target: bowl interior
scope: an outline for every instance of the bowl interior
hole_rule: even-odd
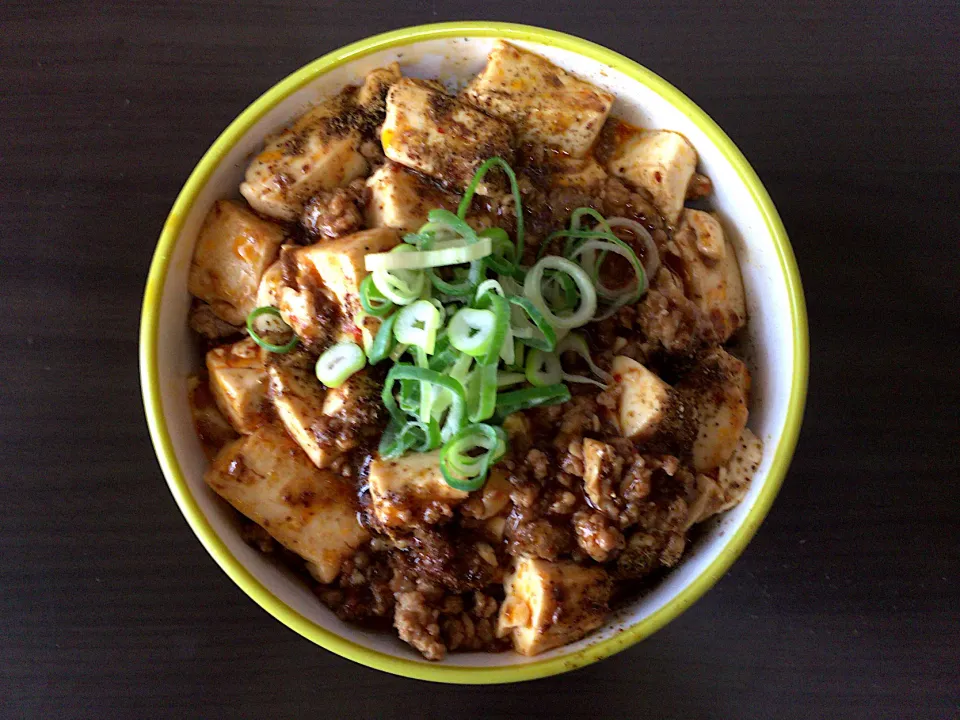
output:
[[[337,652],[384,669],[422,677],[464,680],[465,676],[445,676],[398,639],[341,622],[321,604],[301,581],[240,540],[234,512],[208,489],[201,478],[208,464],[193,430],[186,398],[186,377],[200,367],[201,356],[185,322],[189,304],[186,281],[195,237],[202,219],[215,199],[239,196],[237,190],[249,158],[261,146],[264,136],[284,126],[313,102],[337,91],[344,83],[355,82],[371,69],[397,59],[407,75],[438,78],[455,87],[480,70],[494,38],[462,35],[405,40],[388,47],[376,44],[334,60],[341,63],[315,78],[299,74],[303,85],[269,108],[263,101],[243,115],[215,146],[218,157],[205,159],[212,172],[195,178],[196,193],[184,192],[164,231],[176,239],[157,253],[167,272],[156,279],[155,353],[144,359],[145,393],[161,410],[150,421],[167,478],[190,523],[219,563],[256,601],[309,638]],[[743,503],[714,521],[684,559],[656,588],[615,613],[605,627],[580,642],[534,658],[523,658],[514,654],[452,654],[441,665],[448,668],[529,668],[515,678],[546,674],[614,652],[656,629],[696,599],[724,570],[761,521],[792,451],[792,440],[778,448],[796,396],[796,378],[805,375],[798,346],[796,299],[792,308],[788,264],[775,238],[779,222],[759,207],[750,168],[715,143],[718,130],[691,105],[676,106],[661,93],[669,86],[631,63],[616,66],[595,47],[581,41],[563,43],[503,32],[505,36],[617,95],[614,114],[641,126],[674,129],[686,135],[699,152],[702,171],[712,178],[716,191],[710,203],[720,214],[740,260],[750,315],[749,332],[738,350],[747,360],[754,376],[750,426],[765,443],[764,459]],[[143,332],[152,330],[149,286]],[[583,54],[584,48],[596,48],[593,57]],[[780,467],[771,475],[774,458]],[[237,142],[223,150],[233,136]],[[496,679],[515,679],[501,674]]]

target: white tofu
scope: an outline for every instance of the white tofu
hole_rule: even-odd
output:
[[[430,509],[434,513],[449,514],[452,508],[466,499],[470,494],[450,487],[445,481],[439,469],[440,454],[438,450],[425,453],[409,453],[399,458],[389,460],[378,457],[371,462],[368,477],[371,501],[376,519],[386,528],[398,528],[424,519],[424,513]]]
[[[367,437],[380,427],[381,406],[379,402],[380,386],[363,370],[356,373],[337,389],[327,389],[315,377],[314,355],[301,351],[293,351],[283,356],[270,356],[266,364],[274,407],[286,430],[320,469],[328,468],[335,459],[356,447],[362,438]]]
[[[279,429],[266,424],[254,433],[230,444],[220,452],[205,475],[208,485],[241,513],[260,525],[278,542],[308,561],[312,573],[322,582],[331,583],[338,575],[343,561],[354,553],[370,537],[358,521],[354,486],[336,474],[317,470],[289,437]]]
[[[670,401],[670,386],[640,363],[626,356],[616,356],[612,361],[611,372],[620,389],[618,418],[622,435],[633,440],[645,440],[651,437],[666,417]]]
[[[242,434],[251,434],[264,421],[263,412],[267,387],[267,375],[260,357],[260,348],[252,339],[247,338],[236,343],[211,349],[206,356],[206,366],[209,373],[210,388],[219,407],[236,431]]]
[[[688,527],[705,520],[714,515],[732,508],[741,502],[749,489],[749,485],[762,459],[763,448],[762,441],[748,428],[744,428],[734,453],[724,466],[720,467],[715,478],[699,473],[697,479],[698,496],[691,506],[688,518]]]
[[[369,192],[365,208],[365,222],[370,227],[394,227],[402,232],[414,232],[427,222],[427,216],[430,210],[441,207],[455,212],[459,202],[459,197],[441,189],[398,164],[388,161],[369,177],[366,184]]]
[[[733,454],[726,464],[720,468],[718,476],[718,484],[720,491],[720,505],[716,512],[721,512],[731,508],[740,503],[748,491],[750,482],[762,459],[763,451],[763,443],[750,429],[745,427],[742,432],[736,448]]]
[[[345,316],[352,316],[359,308],[359,290],[360,284],[367,274],[364,259],[367,254],[385,252],[389,251],[401,241],[398,233],[393,228],[374,228],[339,238],[325,241],[304,248],[298,251],[298,262],[312,265],[323,284],[338,300]]]
[[[252,207],[264,215],[286,221],[295,221],[303,211],[304,203],[320,190],[328,190],[343,186],[368,172],[368,163],[359,150],[362,140],[362,134],[356,120],[357,109],[352,88],[321,103],[296,120],[293,125],[267,140],[264,148],[250,163],[239,191]]]
[[[295,350],[285,355],[271,356],[266,364],[274,407],[281,422],[288,433],[318,468],[323,469],[329,466],[340,453],[333,444],[321,441],[326,423],[323,411],[326,389],[315,377],[313,358],[307,352]]]
[[[535,558],[519,558],[513,571],[504,580],[505,598],[498,617],[497,633],[499,637],[511,636],[516,652],[530,656],[576,641],[602,625],[610,611],[608,606],[613,584],[606,571],[599,567],[585,567],[570,561],[551,562]]]
[[[683,209],[680,226],[674,236],[675,243],[681,254],[686,294],[700,309],[713,325],[717,341],[723,343],[737,330],[744,326],[747,317],[744,292],[740,270],[735,251],[731,243],[725,239],[723,229],[716,217],[700,210]]]
[[[402,77],[399,64],[394,62],[386,67],[373,70],[366,74],[363,83],[357,92],[356,102],[359,107],[368,114],[381,117],[385,109],[385,99],[390,87]]]
[[[608,170],[614,175],[626,180],[636,187],[646,190],[651,196],[656,207],[668,223],[675,226],[681,213],[689,184],[697,165],[697,153],[687,139],[679,133],[661,130],[649,131],[639,131],[627,134],[614,150],[608,164]]]
[[[608,176],[603,167],[592,157],[582,159],[566,158],[558,162],[556,170],[550,174],[550,183],[556,186],[581,188],[588,191],[599,192]]]
[[[216,316],[233,325],[243,325],[249,312],[255,308],[258,288],[263,274],[273,261],[284,238],[284,232],[280,226],[262,219],[238,202],[221,200],[215,202],[200,228],[188,279],[188,289],[191,294],[207,302]]]
[[[692,446],[693,466],[699,473],[721,467],[733,456],[748,419],[748,399],[750,384],[750,375],[744,363],[721,348],[716,348],[703,358],[698,366],[678,384],[677,389],[690,399],[694,406],[697,423],[697,434]]]
[[[574,157],[581,157],[587,154],[598,136],[615,99],[613,95],[573,76],[539,55],[525,51],[503,41],[497,41],[483,70],[464,91],[464,95],[472,102],[494,116],[502,119],[516,128],[518,140],[556,147]]]
[[[609,495],[614,483],[619,481],[619,474],[616,460],[617,456],[614,448],[608,444],[589,438],[585,438],[582,444],[583,448],[584,474],[584,488],[593,506],[606,512],[612,510],[611,515],[616,516],[616,498]]]
[[[404,78],[393,84],[387,96],[386,116],[381,132],[383,151],[387,158],[436,178],[451,188],[465,188],[481,163],[491,157],[500,156],[509,162],[512,158],[510,128],[504,123],[489,116],[468,103],[446,94],[439,84]],[[505,188],[496,179],[480,184],[477,192],[487,196]]]
[[[279,301],[279,294],[283,284],[283,270],[281,262],[277,259],[264,273],[258,287],[256,305],[258,307],[268,306],[273,307],[278,307]],[[281,253],[286,248],[291,248],[294,246],[281,246]]]
[[[298,251],[298,262],[311,267],[326,289],[338,301],[342,323],[337,330],[337,340],[345,339],[356,342],[364,348],[368,348],[380,325],[380,319],[366,316],[358,327],[355,322],[356,315],[362,310],[359,298],[360,283],[368,273],[365,268],[364,257],[370,253],[387,252],[401,242],[399,235],[393,228],[374,228],[343,237],[322,242]]]

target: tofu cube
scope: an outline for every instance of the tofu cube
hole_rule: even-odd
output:
[[[575,187],[590,192],[600,192],[608,176],[603,167],[592,157],[582,159],[564,158],[556,162],[556,168],[550,175],[550,184],[562,187]]]
[[[608,605],[613,585],[611,578],[602,567],[585,567],[570,561],[552,562],[536,558],[519,558],[514,569],[504,580],[505,598],[498,617],[497,633],[499,637],[511,636],[515,650],[522,655],[531,656],[576,641],[602,625],[610,611]]]
[[[365,317],[359,327],[355,322],[356,315],[362,310],[359,298],[360,283],[367,275],[364,259],[368,253],[388,252],[400,242],[400,235],[393,228],[375,228],[313,245],[298,251],[298,261],[312,268],[327,290],[337,301],[340,309],[341,325],[337,330],[337,340],[350,340],[368,348],[380,325],[380,320],[374,317]]]
[[[503,41],[498,41],[489,55],[487,65],[463,93],[473,104],[516,127],[518,140],[553,146],[574,157],[584,157],[595,142],[614,101],[613,95],[568,73],[541,56],[521,49]]]
[[[611,173],[648,192],[660,213],[669,224],[675,225],[680,217],[689,184],[697,164],[697,153],[687,139],[679,133],[664,130],[648,131],[638,131],[626,134],[614,150],[607,166]]]
[[[690,508],[687,526],[703,521],[714,515],[732,508],[741,502],[749,489],[749,485],[762,459],[763,448],[762,441],[748,428],[744,428],[735,451],[725,465],[719,468],[716,478],[701,473],[697,475],[697,496]]]
[[[472,105],[449,95],[436,83],[403,78],[392,86],[387,96],[386,116],[381,132],[383,151],[387,158],[435,178],[452,188],[465,188],[481,163],[491,157],[498,156],[508,161],[512,160],[510,128],[504,123],[487,115]],[[491,180],[481,183],[477,193],[487,196],[505,188],[492,174]]]
[[[750,482],[761,462],[763,453],[763,443],[750,429],[745,427],[742,432],[735,451],[725,465],[720,468],[718,475],[718,484],[720,491],[720,505],[715,512],[721,512],[731,508],[740,503],[748,491]]]
[[[440,450],[424,453],[410,453],[395,459],[376,458],[371,462],[368,478],[371,500],[375,516],[384,529],[402,528],[416,522],[423,522],[425,511],[430,510],[447,515],[452,512],[452,508],[466,499],[469,493],[450,487],[445,481],[440,471]]]
[[[622,462],[618,462],[616,450],[610,445],[587,437],[583,441],[584,467],[584,488],[593,506],[615,517],[617,516],[616,497],[612,494],[615,484],[619,483],[619,477],[622,470]]]
[[[398,164],[388,161],[369,177],[366,184],[369,192],[365,208],[365,220],[368,227],[391,227],[403,232],[414,232],[427,222],[427,216],[430,210],[441,207],[455,212],[459,201],[459,197],[440,188]]]
[[[638,441],[649,439],[665,419],[668,411],[671,395],[671,388],[655,374],[638,362],[626,356],[617,356],[613,359],[611,371],[620,390],[619,407],[619,419],[621,434],[625,437]]]
[[[251,162],[239,190],[254,209],[267,216],[291,222],[301,215],[306,201],[320,190],[330,190],[345,185],[368,172],[368,163],[359,150],[362,140],[362,126],[358,126],[359,116],[354,96],[354,88],[347,88],[338,95],[319,104],[300,117],[290,126],[268,140],[264,148]]]
[[[716,217],[700,210],[684,209],[681,216],[681,224],[674,236],[676,247],[680,249],[686,294],[710,321],[714,329],[716,342],[725,343],[734,332],[743,326],[747,318],[743,285],[739,265],[733,246],[725,238],[722,227]]]
[[[243,325],[247,316],[256,306],[257,290],[263,274],[276,257],[284,236],[282,227],[262,219],[238,202],[222,200],[216,202],[208,213],[199,231],[188,279],[188,290],[194,296],[209,303],[213,312],[221,319],[233,325]]]
[[[367,275],[364,259],[368,253],[388,252],[400,242],[399,234],[393,228],[374,228],[312,245],[298,251],[298,261],[313,267],[323,284],[338,300],[345,317],[351,317],[360,309],[359,298],[360,283]]]
[[[354,554],[357,548],[369,539],[369,533],[358,523],[355,487],[335,473],[318,470],[288,436],[279,429],[267,425],[227,446],[218,454],[204,478],[212,489],[240,512],[264,528],[273,538],[308,562],[312,573],[322,582],[331,583],[338,575],[343,561]]]
[[[273,403],[278,416],[285,429],[318,468],[325,469],[341,454],[325,429],[327,424],[323,408],[327,389],[315,378],[313,356],[302,350],[295,350],[284,355],[272,355],[267,358],[266,367]]]
[[[236,343],[212,349],[205,355],[211,390],[219,407],[236,431],[242,434],[251,434],[264,421],[263,411],[268,383],[266,371],[260,358],[260,348],[252,339],[248,338]]]
[[[725,464],[733,456],[749,416],[748,403],[750,376],[744,363],[721,348],[715,348],[702,358],[694,370],[677,385],[678,392],[689,399],[694,407],[697,424],[697,433],[692,446],[693,465],[697,471],[702,472],[717,468]]]

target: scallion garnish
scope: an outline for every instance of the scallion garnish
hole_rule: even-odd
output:
[[[288,343],[281,345],[273,344],[261,337],[256,331],[254,326],[257,319],[263,316],[273,317],[279,320],[282,325],[292,332],[283,320],[280,312],[277,308],[270,306],[263,306],[255,309],[248,314],[246,321],[246,325],[251,338],[261,347],[270,352],[281,354],[286,353],[293,349],[299,342],[299,337],[294,333]]]
[[[352,375],[366,365],[366,357],[362,349],[357,344],[350,342],[341,342],[332,346],[322,353],[317,361],[315,369],[316,375],[319,381],[329,388],[338,388]]]
[[[382,323],[367,353],[371,365],[389,358],[395,363],[387,374],[382,397],[391,418],[380,442],[380,455],[389,457],[441,448],[441,470],[450,486],[471,491],[482,486],[490,467],[506,450],[505,434],[496,424],[513,412],[570,401],[570,392],[564,382],[586,382],[603,386],[611,377],[593,363],[584,337],[570,330],[608,316],[627,303],[636,301],[646,288],[646,272],[631,247],[613,233],[613,227],[626,227],[638,235],[634,222],[620,218],[608,219],[592,208],[578,208],[572,213],[569,226],[546,237],[535,264],[529,268],[521,266],[524,247],[523,211],[517,178],[505,160],[493,157],[480,165],[455,213],[440,208],[429,212],[428,221],[390,252],[366,255],[365,266],[371,273],[360,285],[360,301],[365,315],[381,318]],[[510,181],[516,219],[514,242],[505,229],[493,227],[477,231],[465,220],[474,195],[485,174],[498,166]],[[622,288],[606,287],[599,276],[610,253],[624,257],[637,279]],[[569,349],[584,359],[598,380],[563,371],[561,353]],[[548,252],[554,240],[564,240],[563,257]]]

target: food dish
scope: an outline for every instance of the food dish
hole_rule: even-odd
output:
[[[204,479],[249,521],[245,533],[262,552],[287,555],[324,603],[344,620],[392,628],[430,661],[457,650],[537,654],[579,640],[604,623],[614,605],[631,600],[630,588],[679,562],[695,525],[740,503],[762,458],[762,443],[748,427],[750,372],[726,347],[747,324],[746,303],[736,254],[717,216],[685,205],[709,197],[713,188],[687,138],[669,129],[635,128],[610,113],[615,97],[532,52],[499,40],[479,73],[454,94],[436,80],[405,77],[398,62],[378,69],[315,105],[266,142],[247,167],[240,200],[215,201],[199,231],[187,286],[194,300],[189,324],[207,343],[205,375],[191,377],[190,399],[198,434],[214,459]]]

